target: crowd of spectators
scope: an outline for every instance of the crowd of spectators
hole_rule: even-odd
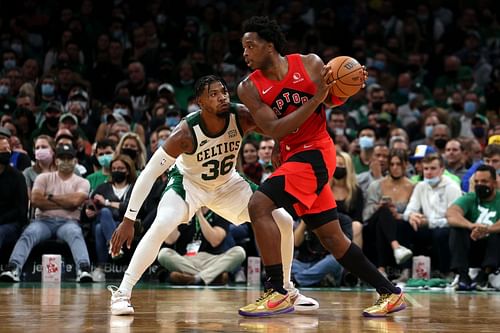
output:
[[[392,0],[370,1],[224,1],[194,0],[177,3],[157,0],[75,1],[30,1],[0,5],[0,219],[0,249],[3,263],[10,254],[6,271],[18,281],[19,271],[33,246],[50,237],[65,239],[61,219],[71,223],[71,234],[86,238],[73,255],[79,269],[77,278],[86,280],[92,266],[94,280],[102,280],[102,264],[113,259],[106,253],[111,234],[121,219],[137,174],[184,116],[199,109],[193,97],[193,82],[202,75],[217,74],[226,79],[233,102],[238,102],[236,86],[249,72],[242,55],[240,26],[244,19],[253,15],[269,15],[276,19],[288,38],[286,53],[317,53],[325,62],[338,55],[350,55],[366,66],[369,76],[365,87],[340,107],[327,111],[327,127],[338,148],[338,168],[330,182],[344,220],[348,219],[350,235],[383,273],[389,267],[399,267],[406,279],[411,255],[430,255],[435,274],[444,278],[459,273],[461,289],[484,286],[484,276],[497,270],[499,253],[492,240],[498,236],[495,223],[499,221],[500,155],[500,9],[496,0],[472,2],[432,1],[403,2]],[[271,173],[274,139],[255,134],[244,139],[238,169],[258,185]],[[308,246],[315,241],[297,220],[298,259],[303,270],[321,261],[326,253]],[[138,238],[154,218],[155,207],[168,180],[160,176],[141,211]],[[249,225],[235,227],[221,223],[224,233],[237,245],[258,256]],[[473,263],[482,269],[476,282],[465,277],[469,262],[456,254],[467,255],[472,242],[487,252],[486,260],[476,254]],[[336,261],[329,257],[322,271],[332,284],[343,283]],[[316,275],[313,280],[294,266],[295,282],[321,284]],[[68,179],[81,184],[77,187],[53,185]],[[21,185],[18,171],[24,174],[25,184]],[[208,283],[217,277],[212,274],[204,280]],[[41,236],[42,225],[51,225]],[[167,262],[166,249],[160,262]],[[81,226],[83,234],[72,229]],[[70,167],[75,177],[67,176]],[[241,263],[239,251],[235,262]],[[14,246],[13,255],[6,252]]]

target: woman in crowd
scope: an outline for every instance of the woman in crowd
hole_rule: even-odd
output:
[[[363,218],[365,225],[363,235],[366,242],[372,244],[374,243],[376,248],[376,261],[381,272],[386,273],[386,267],[395,264],[399,265],[404,263],[411,258],[413,254],[411,250],[401,245],[399,242],[410,238],[404,236],[409,234],[409,224],[403,221],[402,216],[411,196],[413,189],[413,185],[410,180],[406,177],[405,172],[408,161],[408,156],[406,151],[399,149],[394,149],[390,151],[388,159],[389,167],[389,174],[381,179],[375,181],[368,187],[366,200],[363,212]],[[407,279],[409,276],[409,269],[402,273],[405,275],[401,277]]]
[[[260,184],[262,177],[263,169],[262,165],[258,162],[258,144],[254,141],[250,140],[246,140],[239,154],[240,154],[238,162],[238,171],[243,174],[257,185],[261,185]]]
[[[330,185],[337,203],[337,208],[339,212],[350,216],[352,220],[353,238],[353,242],[361,248],[362,248],[362,223],[363,201],[363,194],[357,183],[355,172],[351,157],[348,153],[341,151],[337,153],[337,165],[333,177],[330,181]]]
[[[114,231],[123,218],[132,190],[134,184],[137,177],[134,162],[126,155],[118,155],[110,162],[111,181],[105,183],[98,186],[91,196],[92,201],[86,208],[85,212],[88,218],[95,218],[95,242],[97,258],[97,267],[92,274],[95,282],[104,281],[105,277],[103,268],[108,259],[109,251],[109,243]]]
[[[119,155],[124,154],[129,156],[133,160],[135,168],[138,172],[144,168],[146,163],[147,153],[146,149],[140,138],[136,133],[129,132],[121,136],[120,140],[116,148],[116,154]]]
[[[36,178],[40,173],[56,171],[57,169],[55,163],[55,142],[53,138],[47,135],[42,134],[37,137],[34,141],[35,161],[34,165],[25,169],[23,172],[26,182],[28,190],[28,196],[30,196],[33,185]]]

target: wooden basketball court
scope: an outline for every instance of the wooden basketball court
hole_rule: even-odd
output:
[[[409,308],[388,318],[368,319],[361,316],[362,309],[372,304],[376,297],[375,292],[368,290],[302,289],[303,293],[320,301],[320,310],[308,313],[295,313],[260,319],[243,318],[237,314],[237,308],[260,297],[260,290],[243,287],[175,288],[155,283],[140,283],[134,291],[132,301],[136,312],[134,316],[111,316],[108,309],[110,295],[104,283],[81,285],[74,283],[64,283],[58,286],[44,285],[37,283],[8,284],[0,282],[0,332],[223,332],[432,332],[498,332],[500,325],[498,313],[500,306],[500,293],[495,292],[407,291]]]

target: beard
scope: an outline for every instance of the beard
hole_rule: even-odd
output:
[[[225,111],[224,111],[216,113],[217,117],[221,118],[225,119],[223,118],[227,118],[230,112],[229,110]]]

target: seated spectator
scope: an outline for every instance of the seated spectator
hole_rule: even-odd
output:
[[[246,255],[244,249],[239,246],[231,246],[232,239],[228,236],[228,232],[230,223],[204,207],[197,211],[194,218],[187,224],[181,224],[165,239],[165,243],[173,248],[163,248],[159,253],[158,262],[170,272],[169,280],[173,284],[189,285],[193,284],[216,285],[225,285],[228,281],[228,274],[238,268],[245,259]]]
[[[447,142],[445,147],[445,151],[444,155],[446,167],[447,170],[461,179],[467,171],[465,167],[464,154],[464,150],[462,145],[460,141],[456,139],[452,139]]]
[[[368,187],[366,200],[363,212],[363,218],[365,225],[363,236],[371,240],[371,244],[375,244],[377,257],[377,263],[379,271],[386,273],[386,266],[391,266],[395,263],[401,265],[411,258],[413,254],[411,250],[400,244],[401,234],[408,234],[407,224],[403,220],[402,216],[413,192],[413,185],[405,174],[408,159],[406,151],[402,150],[391,150],[388,158],[389,170],[388,175],[381,179],[375,181]],[[405,267],[403,278],[409,279],[409,268]],[[410,237],[403,237],[407,239]]]
[[[109,251],[109,245],[113,232],[122,220],[126,210],[133,186],[137,177],[133,161],[126,155],[117,155],[110,163],[109,168],[111,175],[111,180],[107,182],[100,184],[91,195],[92,203],[87,206],[85,212],[88,218],[95,218],[95,239],[97,259],[97,266],[92,273],[94,280],[100,282],[105,281],[103,266],[108,261]]]
[[[257,143],[251,140],[247,140],[243,145],[242,150],[241,148],[239,154],[238,167],[238,171],[243,174],[249,179],[256,184],[260,185],[264,169],[261,163],[259,163],[258,151],[259,147]]]
[[[124,154],[129,156],[134,162],[137,171],[140,172],[145,167],[146,161],[146,149],[144,145],[137,134],[129,132],[122,136],[118,144],[115,149],[115,153],[118,155]]]
[[[11,153],[10,145],[7,138],[0,136],[0,182],[1,186],[0,197],[0,249],[3,255],[3,246],[13,244],[18,238],[21,233],[22,229],[27,223],[28,196],[25,179],[20,172],[9,165],[9,161]]]
[[[264,182],[267,178],[274,170],[272,163],[273,153],[274,148],[275,150],[275,140],[270,137],[263,137],[259,143],[259,147],[258,152],[259,162],[263,168],[263,173],[260,182]]]
[[[374,181],[381,178],[387,174],[388,168],[387,157],[388,159],[389,150],[386,144],[382,142],[378,142],[380,143],[375,144],[369,165],[368,171],[362,172],[357,174],[356,178],[359,185],[362,191],[366,191],[369,185]]]
[[[36,207],[35,218],[27,227],[20,236],[9,259],[9,264],[4,272],[0,276],[1,281],[19,282],[22,269],[33,247],[42,242],[54,236],[65,241],[70,247],[77,269],[76,282],[92,282],[92,277],[90,273],[90,261],[86,245],[79,222],[80,214],[80,207],[87,198],[89,190],[89,182],[73,173],[76,162],[76,151],[71,145],[63,145],[56,148],[56,164],[59,171],[40,174],[35,181],[32,192],[32,204]]]
[[[38,175],[45,172],[52,172],[57,170],[55,163],[55,144],[54,140],[50,136],[42,134],[36,138],[34,142],[35,156],[35,164],[22,172],[26,180],[26,184],[28,189],[28,193],[30,194],[35,180]]]
[[[425,145],[420,145],[416,147],[414,155],[409,158],[412,163],[414,163],[415,170],[416,174],[409,179],[414,183],[422,182],[424,178],[423,173],[423,167],[422,160],[427,156],[431,154],[438,154],[435,149],[431,146]],[[444,176],[459,184],[460,184],[460,179],[456,176],[449,172],[448,170],[444,169],[443,176]]]
[[[109,178],[111,174],[110,171],[110,164],[113,157],[115,146],[114,142],[105,139],[97,142],[95,149],[94,155],[100,167],[99,169],[95,171],[91,174],[86,177],[90,184],[90,188],[91,192],[95,190],[98,186],[106,182]]]
[[[497,174],[493,167],[488,165],[480,165],[474,174],[475,182],[474,192],[470,192],[457,199],[447,211],[447,217],[450,228],[451,269],[459,275],[457,290],[468,290],[473,289],[486,290],[488,286],[488,275],[496,270],[499,264],[500,244],[500,192],[496,188],[496,182]],[[471,259],[477,262],[481,269],[475,279],[471,281],[468,272],[471,266],[469,258],[474,255]]]
[[[474,187],[473,182],[473,176],[475,172],[480,165],[485,164],[492,166],[496,170],[497,174],[500,174],[500,143],[496,143],[490,138],[488,146],[484,149],[483,159],[473,164],[467,171],[462,180],[462,184],[461,184],[463,192],[468,192]],[[497,189],[500,189],[500,177],[497,180]]]
[[[71,131],[68,129],[64,128],[59,130],[58,131],[55,137],[55,141],[56,147],[63,145],[69,145],[76,149],[75,142],[75,137]],[[77,163],[76,163],[74,171],[76,175],[81,176],[82,176],[88,173],[89,167],[84,165],[80,163],[77,155]]]
[[[27,167],[31,166],[31,161],[29,157],[26,152],[14,149],[11,139],[13,138],[10,130],[4,127],[0,127],[0,138],[6,138],[9,143],[10,147],[10,156],[9,165],[21,171],[25,170]]]
[[[358,133],[360,152],[359,154],[354,156],[352,160],[356,174],[359,174],[363,172],[369,171],[369,166],[371,162],[375,143],[376,135],[375,128],[368,126],[364,126]]]
[[[105,119],[105,122],[101,122],[97,130],[96,139],[98,141],[104,139],[110,132],[111,128],[113,124],[120,121],[125,122],[129,125],[130,131],[136,133],[144,144],[145,142],[145,132],[144,127],[140,124],[134,121],[132,116],[133,108],[132,103],[129,98],[118,96],[111,104],[112,113],[108,114]]]
[[[361,248],[362,248],[362,215],[364,202],[363,201],[363,193],[357,182],[352,160],[349,154],[342,152],[337,152],[337,159],[336,168],[333,176],[329,183],[337,203],[337,208],[338,212],[348,215],[352,220],[353,238],[353,242]]]
[[[316,286],[322,283],[332,286],[339,286],[344,272],[343,268],[333,256],[321,244],[315,233],[311,231],[301,219],[294,230],[294,244],[297,251],[295,258],[293,259],[291,272],[293,281],[296,285],[305,287],[312,286]],[[352,221],[346,214],[339,214],[339,219],[342,229],[349,239],[352,239],[352,229],[351,225]]]
[[[64,111],[63,105],[58,101],[55,100],[48,103],[44,110],[44,120],[41,125],[41,126],[34,130],[32,134],[32,138],[34,139],[43,134],[54,138],[59,128],[59,121],[61,116]]]
[[[413,254],[419,254],[425,251],[420,247],[431,245],[433,263],[437,263],[434,267],[438,268],[442,274],[447,274],[449,270],[450,256],[448,243],[449,235],[449,227],[446,215],[446,210],[461,194],[459,186],[447,177],[444,176],[444,162],[441,156],[433,152],[422,159],[424,180],[416,185],[403,215],[403,219],[409,222],[415,232],[412,237],[414,245]]]

